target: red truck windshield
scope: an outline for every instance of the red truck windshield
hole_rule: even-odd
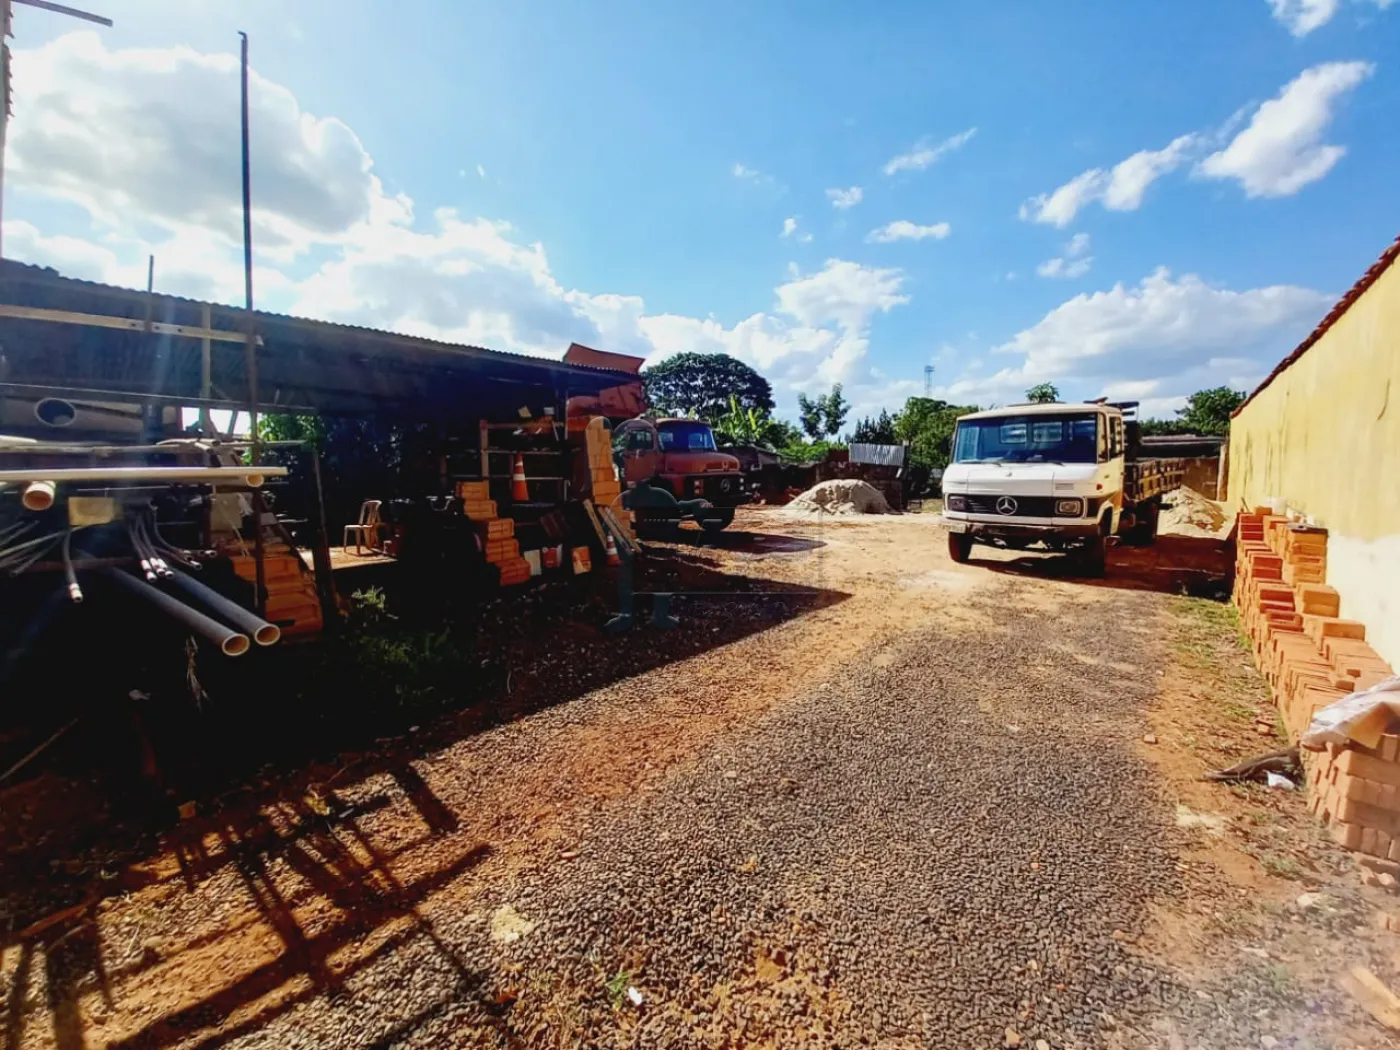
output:
[[[658,425],[658,430],[661,448],[665,451],[715,450],[716,446],[711,429],[707,424],[698,422],[669,422]]]

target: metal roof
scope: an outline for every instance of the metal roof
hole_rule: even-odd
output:
[[[851,443],[849,447],[849,462],[860,464],[899,467],[904,465],[906,446],[897,444]]]
[[[593,394],[637,379],[627,372],[256,310],[255,327],[262,342],[257,354],[261,408],[348,414],[371,412],[418,418],[469,414],[487,416],[528,406],[536,412],[571,395]],[[145,322],[202,328],[207,313],[212,330],[245,332],[247,312],[229,306],[64,277],[51,269],[0,260],[0,304],[103,316],[141,323],[130,330],[0,316],[0,394],[42,388],[108,392],[147,401],[200,403],[200,339],[145,330]],[[241,342],[214,342],[212,352],[213,401],[225,407],[246,406],[245,345]]]
[[[1305,339],[1273,369],[1271,373],[1257,386],[1232,414],[1232,418],[1236,416],[1276,378],[1316,344],[1336,322],[1382,275],[1400,256],[1400,235],[1382,253],[1378,259],[1341,298]]]

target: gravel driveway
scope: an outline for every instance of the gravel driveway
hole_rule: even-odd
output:
[[[1255,686],[1247,664],[1228,682],[1221,669],[1241,660],[1225,625],[1206,632],[1218,655],[1194,670],[1182,664],[1181,618],[1134,561],[1104,587],[1056,577],[1057,562],[951,564],[927,515],[814,527],[753,513],[753,533],[693,551],[720,573],[821,588],[838,598],[772,617],[770,625],[483,732],[405,739],[376,766],[270,784],[248,807],[184,824],[155,853],[116,873],[88,925],[54,926],[32,945],[0,954],[0,1025],[10,1046],[190,1048],[605,1047],[1145,1048],[1371,1046],[1366,1040],[1278,1042],[1305,1021],[1339,1017],[1364,1036],[1366,1020],[1330,987],[1341,961],[1308,970],[1318,924],[1369,921],[1360,902],[1299,912],[1283,849],[1335,903],[1350,900],[1321,853],[1289,828],[1308,826],[1301,799],[1238,797],[1194,782],[1204,764],[1260,744],[1249,724],[1242,742],[1221,727]],[[678,607],[693,636],[712,636],[742,608],[713,598]],[[623,640],[577,643],[665,647],[668,638],[647,628]],[[1212,827],[1177,826],[1185,796]]]
[[[1072,617],[1000,612],[1001,627],[974,637],[924,628],[875,651],[741,734],[728,736],[652,790],[597,810],[548,861],[492,883],[468,912],[438,916],[426,935],[347,981],[336,1000],[318,999],[234,1045],[740,1046],[1089,1046],[1157,1011],[1178,993],[1130,952],[1148,901],[1169,892],[1175,868],[1163,837],[1171,814],[1133,748],[1155,677],[1142,655],[1152,649],[1150,596],[1103,591]],[[997,591],[966,600],[995,606]]]

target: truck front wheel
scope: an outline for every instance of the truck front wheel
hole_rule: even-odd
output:
[[[736,512],[732,509],[717,509],[703,512],[705,516],[699,519],[702,529],[709,533],[717,533],[722,531],[732,523]]]
[[[1105,535],[1099,535],[1086,543],[1080,553],[1083,566],[1084,576],[1092,578],[1103,578],[1106,574],[1106,563],[1107,541]]]
[[[948,551],[950,559],[957,563],[966,563],[970,558],[973,545],[972,535],[965,533],[948,532]]]

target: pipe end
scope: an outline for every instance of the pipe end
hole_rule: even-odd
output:
[[[269,623],[255,631],[253,638],[257,645],[266,647],[277,643],[280,639],[281,631],[278,626]]]
[[[55,501],[56,487],[54,482],[46,481],[36,481],[27,485],[21,496],[21,503],[24,508],[32,512],[41,512],[50,509]]]
[[[234,657],[242,655],[247,652],[251,644],[248,636],[241,634],[233,634],[224,640],[221,646],[222,652],[227,656]]]

